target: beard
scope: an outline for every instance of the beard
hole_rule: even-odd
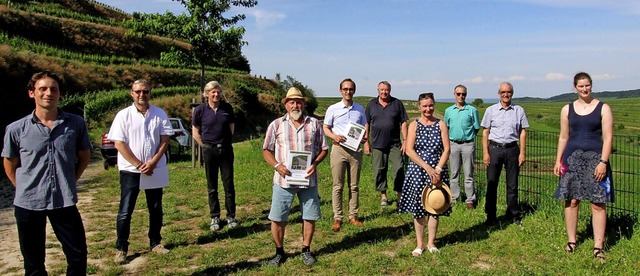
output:
[[[302,112],[299,110],[293,110],[289,112],[289,116],[295,120],[299,120],[302,115]]]

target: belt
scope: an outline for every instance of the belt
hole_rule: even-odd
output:
[[[451,142],[458,144],[462,144],[469,143],[475,141],[472,139],[470,140],[451,140]]]
[[[516,141],[508,143],[498,143],[493,141],[489,141],[489,144],[497,147],[504,148],[509,148],[516,147],[518,145]]]
[[[208,143],[206,142],[202,144],[204,144],[212,147],[221,148],[225,146],[222,144]]]

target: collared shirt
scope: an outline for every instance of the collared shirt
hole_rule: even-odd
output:
[[[208,104],[208,102],[203,103],[195,108],[192,118],[192,125],[200,127],[201,137],[204,143],[222,144],[226,146],[232,146],[232,136],[230,124],[235,123],[235,114],[231,105],[227,102],[221,101],[219,106],[215,112]]]
[[[521,130],[530,127],[524,110],[520,105],[512,104],[508,108],[503,108],[501,104],[497,102],[497,104],[492,105],[487,108],[483,117],[481,125],[482,127],[490,130],[489,136],[489,140],[499,143],[509,143],[518,141],[520,139],[519,135]]]
[[[461,108],[460,108],[455,104],[445,110],[444,120],[449,130],[449,136],[450,140],[465,141],[473,140],[476,136],[477,132],[480,128],[480,122],[478,110],[473,106],[466,104]]]
[[[387,149],[401,144],[400,132],[402,123],[408,120],[408,117],[404,106],[402,102],[394,97],[390,97],[390,101],[386,107],[383,107],[379,102],[379,96],[371,100],[367,105],[365,113],[370,127],[371,144],[373,148],[380,149]]]
[[[151,160],[158,150],[160,145],[160,137],[165,135],[170,136],[174,134],[173,129],[167,115],[161,108],[150,105],[145,115],[138,111],[134,104],[118,112],[113,121],[109,132],[107,138],[112,141],[121,141],[127,144],[135,156],[143,162],[147,162]],[[130,164],[118,151],[117,164],[119,170],[137,173],[141,172],[132,164]],[[166,159],[164,154],[154,169],[154,175],[161,176],[169,173],[166,165]],[[168,177],[166,180],[162,179],[155,179],[160,182],[153,185],[145,186],[141,185],[141,189],[147,189],[164,187],[168,185]]]
[[[20,157],[20,165],[16,171],[16,191],[13,205],[30,210],[49,210],[73,206],[77,203],[77,191],[76,168],[78,151],[86,150],[91,148],[85,122],[81,117],[59,110],[57,119],[51,129],[44,125],[33,113],[22,118],[7,126],[4,141],[4,146],[1,157],[11,158]]]
[[[308,151],[312,153],[312,160],[315,160],[322,150],[328,150],[328,145],[321,124],[317,119],[307,116],[305,116],[301,125],[296,129],[288,114],[271,122],[267,129],[263,146],[263,150],[273,151],[277,162],[282,163],[286,161],[289,151]],[[283,188],[291,188],[276,170],[273,177],[273,185],[278,185]],[[309,187],[313,187],[317,185],[317,171],[309,177]]]
[[[367,122],[365,115],[365,111],[363,106],[359,104],[354,102],[351,106],[346,106],[342,100],[340,102],[333,104],[327,108],[324,119],[324,123],[332,128],[332,132],[336,134],[346,134],[346,129],[350,122],[354,122],[364,126]]]

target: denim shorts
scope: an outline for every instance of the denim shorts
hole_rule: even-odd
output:
[[[318,190],[318,186],[310,188],[283,188],[276,184],[272,187],[272,201],[269,216],[269,220],[277,222],[287,222],[289,213],[291,209],[294,200],[294,196],[297,194],[301,206],[302,220],[316,221],[319,220],[321,216]]]

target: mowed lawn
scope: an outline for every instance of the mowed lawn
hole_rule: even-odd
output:
[[[373,187],[370,157],[365,156],[360,185],[360,217],[366,226],[357,228],[347,224],[339,233],[332,232],[331,179],[328,157],[319,167],[322,218],[318,223],[311,249],[319,260],[313,267],[306,267],[299,256],[301,245],[301,214],[296,206],[292,212],[285,239],[285,249],[291,257],[281,268],[264,267],[261,263],[271,257],[274,251],[268,216],[270,206],[272,169],[262,159],[261,138],[235,143],[235,176],[238,228],[229,231],[224,225],[220,232],[209,232],[209,214],[204,170],[197,166],[193,168],[191,162],[170,163],[170,186],[165,191],[163,241],[171,251],[168,255],[148,254],[148,222],[144,193],[140,194],[132,223],[128,264],[116,265],[112,260],[115,253],[115,220],[119,199],[118,172],[113,169],[102,171],[80,188],[81,200],[79,207],[85,221],[89,246],[89,273],[99,275],[206,275],[229,274],[254,275],[287,275],[310,274],[333,275],[377,275],[381,274],[404,275],[462,275],[466,274],[515,275],[546,274],[591,275],[597,274],[634,275],[640,268],[640,238],[635,234],[639,229],[635,218],[612,216],[607,229],[606,263],[602,263],[593,259],[589,205],[583,203],[580,217],[578,249],[573,255],[565,253],[566,236],[561,204],[544,207],[527,206],[522,226],[503,223],[493,227],[484,227],[484,186],[477,186],[479,202],[477,210],[466,210],[463,204],[454,205],[453,215],[441,219],[437,242],[441,252],[416,258],[410,255],[416,244],[411,215],[396,213],[397,195],[391,192],[392,206],[381,208],[378,194]],[[552,118],[557,118],[562,104],[528,104],[523,104],[536,130],[553,131]],[[64,256],[50,254],[51,264],[53,275],[64,274]],[[505,205],[503,181],[499,191],[498,214],[504,213]],[[626,132],[638,125],[631,120],[624,120]],[[418,117],[418,112],[410,109],[415,102],[407,102],[410,117]],[[48,247],[60,247],[54,237],[49,237]],[[437,103],[435,108],[441,113],[449,104]],[[321,106],[335,102],[338,98],[320,100]],[[477,175],[478,183],[485,183],[483,175]],[[220,183],[220,199],[224,202],[223,189]],[[614,117],[621,111],[614,105]],[[347,206],[346,195],[343,206]],[[223,206],[222,217],[226,214]]]
[[[332,232],[331,184],[328,158],[319,166],[322,219],[318,223],[311,250],[319,259],[313,267],[306,267],[298,255],[301,247],[301,219],[299,209],[294,208],[286,234],[285,249],[292,256],[281,268],[264,267],[260,263],[273,255],[274,248],[267,218],[270,206],[272,169],[262,160],[260,139],[234,144],[236,154],[235,169],[239,227],[230,231],[224,226],[220,232],[208,231],[209,220],[204,169],[192,168],[190,162],[170,163],[171,186],[165,190],[164,201],[165,218],[163,232],[164,242],[171,251],[168,255],[149,254],[146,234],[148,217],[143,193],[140,195],[133,219],[129,263],[123,267],[111,261],[115,251],[115,218],[119,199],[118,172],[112,169],[104,172],[81,188],[81,194],[92,198],[81,203],[80,209],[86,222],[91,273],[102,275],[136,274],[141,275],[189,275],[242,274],[288,275],[307,274],[339,275],[390,274],[400,275],[451,274],[571,274],[575,275],[606,274],[634,274],[640,267],[640,238],[633,234],[639,229],[627,222],[615,220],[607,230],[607,260],[604,264],[594,260],[591,254],[593,241],[588,227],[588,208],[583,208],[580,222],[578,251],[572,255],[562,251],[566,240],[561,208],[529,209],[521,227],[505,223],[492,227],[486,227],[482,224],[485,218],[482,208],[469,211],[461,204],[455,205],[452,216],[442,218],[437,243],[442,253],[413,257],[410,253],[416,245],[411,214],[396,214],[396,195],[392,194],[392,206],[379,207],[379,194],[373,190],[370,157],[365,157],[361,181],[360,216],[366,225],[361,229],[346,224],[339,233]],[[505,211],[503,188],[499,200],[499,214]],[[57,264],[53,274],[64,273],[64,264]],[[484,206],[483,187],[478,187],[480,199],[479,206]],[[60,246],[51,240],[50,247]]]

